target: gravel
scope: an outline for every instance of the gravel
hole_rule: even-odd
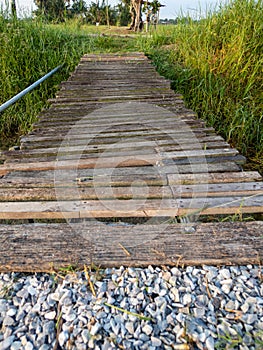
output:
[[[194,349],[209,350],[218,349],[263,350],[263,290],[262,277],[263,271],[260,266],[233,266],[217,268],[213,266],[191,267],[182,268],[170,267],[124,268],[71,273],[64,276],[57,274],[24,274],[18,273],[0,274],[0,349],[22,350],[75,349],[145,349],[149,350],[168,349],[186,350]]]

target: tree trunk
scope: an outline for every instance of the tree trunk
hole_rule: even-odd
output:
[[[141,30],[143,26],[142,17],[142,6],[143,0],[131,0],[131,7],[130,11],[132,18],[132,22],[130,28],[131,30],[135,31],[139,31]]]
[[[17,13],[16,4],[15,0],[10,0],[11,13],[12,17],[13,18],[17,18]]]

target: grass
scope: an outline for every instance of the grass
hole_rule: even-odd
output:
[[[101,36],[87,35],[90,31],[90,27],[81,28],[76,22],[72,22],[61,25],[46,25],[40,21],[24,20],[20,20],[11,22],[0,15],[0,66],[1,70],[0,81],[1,96],[0,97],[0,105],[21,91],[57,66],[64,63],[63,68],[56,74],[43,83],[32,92],[28,94],[15,104],[2,113],[0,117],[0,133],[1,137],[0,148],[6,146],[10,146],[17,142],[19,135],[26,133],[30,128],[40,110],[47,105],[47,99],[53,96],[60,82],[67,79],[69,75],[78,63],[83,54],[93,52],[116,52],[121,49],[124,51],[131,49],[129,39],[125,38],[116,38],[108,36]],[[96,34],[93,27],[91,34]]]
[[[154,43],[158,40],[157,35],[153,40],[153,45],[149,47],[148,52],[162,74],[172,80],[173,88],[184,95],[186,103],[212,126],[233,146],[239,149],[241,153],[249,158],[250,166],[263,172],[263,117],[262,113],[263,103],[263,78],[262,74],[263,68],[263,44],[262,40],[263,30],[263,22],[262,18],[263,8],[262,0],[237,0],[224,7],[217,13],[211,13],[207,15],[207,19],[197,22],[189,19],[188,23],[180,23],[175,27],[171,27],[170,30],[168,46],[154,48]]]
[[[40,110],[47,105],[47,99],[54,95],[60,81],[66,79],[84,53],[97,52],[110,52],[143,51],[151,57],[159,72],[171,80],[175,91],[183,94],[187,105],[194,110],[212,126],[234,147],[247,157],[249,170],[257,169],[263,174],[263,117],[262,113],[263,101],[263,61],[262,50],[263,22],[262,18],[263,0],[236,0],[222,6],[217,13],[212,12],[207,14],[207,18],[196,21],[190,19],[181,21],[175,26],[160,26],[157,31],[131,38],[110,36],[112,34],[126,34],[123,28],[84,26],[77,20],[58,25],[47,25],[38,21],[28,20],[11,22],[0,15],[0,61],[1,69],[0,84],[1,92],[0,103],[4,102],[58,65],[65,63],[62,70],[1,115],[0,130],[2,142],[6,144],[14,143],[18,136],[28,131]]]
[[[243,345],[244,345],[244,336],[248,335],[249,336],[250,336],[253,342],[254,343],[249,345],[254,347],[257,350],[258,350],[262,349],[263,343],[263,334],[260,330],[258,333],[253,332],[253,334],[248,332],[242,335],[242,336],[238,334],[234,337],[230,334],[220,335],[219,334],[218,339],[215,345],[215,349],[218,350],[233,350],[241,348],[239,347]]]

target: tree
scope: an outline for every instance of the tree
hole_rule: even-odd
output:
[[[76,17],[80,17],[83,19],[85,19],[87,15],[88,8],[87,4],[85,0],[72,0],[73,2],[71,7],[68,6],[67,9],[67,15],[69,18]]]
[[[35,3],[38,8],[34,13],[38,16],[43,16],[49,21],[56,21],[60,22],[64,21],[64,19],[66,11],[66,3],[67,3],[69,7],[70,1],[68,0],[34,0]]]
[[[130,0],[123,0],[117,5],[118,13],[118,24],[121,26],[126,26],[131,22],[130,5]]]
[[[10,0],[10,5],[12,18],[16,19],[17,17],[17,11],[16,4],[15,0]]]
[[[142,30],[143,26],[142,15],[142,4],[145,2],[142,0],[131,0],[130,6],[131,20],[130,30],[137,31],[138,31]]]
[[[94,24],[98,23],[101,24],[113,25],[116,24],[117,17],[117,13],[116,9],[108,5],[108,1],[105,5],[105,0],[102,0],[101,4],[100,1],[96,0],[96,2],[91,2],[87,12],[87,21]]]
[[[146,0],[130,0],[130,4],[131,22],[130,30],[138,31],[142,30],[143,26],[142,16],[142,12],[146,12],[146,19],[147,27],[146,29],[147,31],[150,21],[155,25],[157,24],[159,16],[159,11],[162,6],[160,2],[157,0],[150,1]]]
[[[71,9],[70,9],[73,14],[83,14],[87,12],[88,8],[86,2],[83,0],[73,0],[73,5],[72,3]]]

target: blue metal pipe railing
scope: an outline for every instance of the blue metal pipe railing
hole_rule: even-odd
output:
[[[63,65],[60,65],[52,70],[34,83],[22,91],[6,102],[0,106],[0,113],[20,99],[22,97],[39,85],[48,78],[59,70]]]

